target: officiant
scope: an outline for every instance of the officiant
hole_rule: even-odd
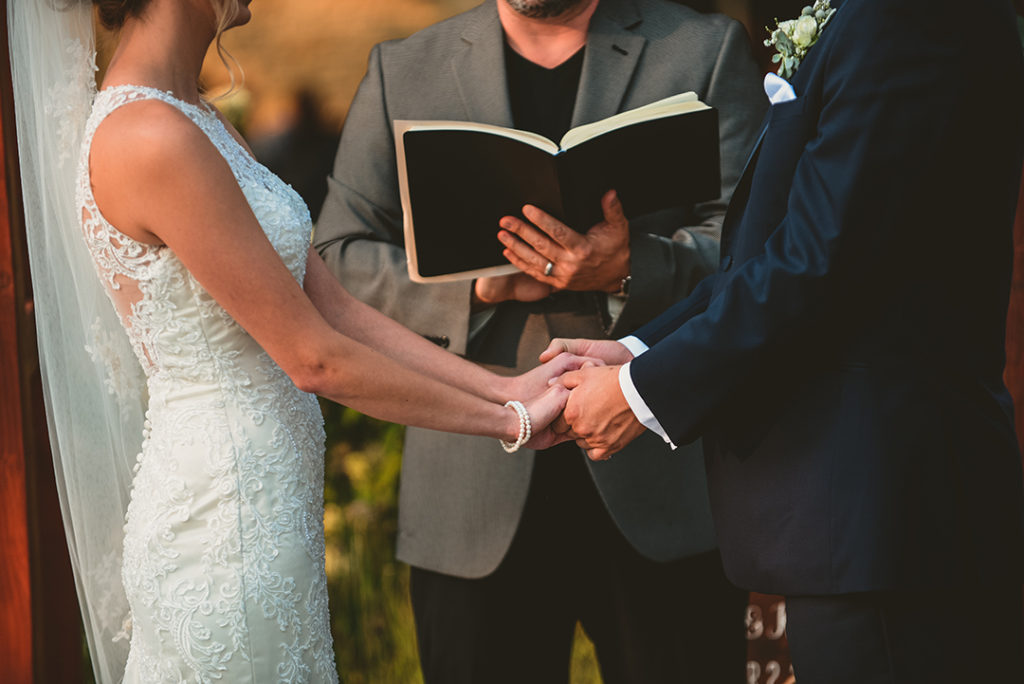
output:
[[[405,39],[376,45],[347,119],[314,243],[335,274],[353,294],[449,350],[508,374],[531,368],[552,337],[625,336],[688,292],[717,265],[720,222],[767,105],[742,26],[720,15],[703,15],[666,0],[488,0],[480,6]],[[654,435],[634,443],[630,459],[594,465],[571,443],[536,454],[506,455],[495,441],[408,428],[400,492],[398,558],[411,565],[411,594],[424,679],[428,682],[566,682],[576,622],[594,642],[605,683],[742,682],[745,660],[743,623],[746,595],[732,587],[723,576],[710,516],[700,444],[675,455]],[[516,253],[535,262],[517,275],[431,285],[412,283],[407,274],[392,125],[395,119],[468,120],[534,131],[557,141],[569,129],[688,90],[719,110],[723,192],[718,200],[640,218],[610,195],[603,202],[604,221],[580,233],[533,213],[522,218],[539,222],[546,234],[516,245]],[[498,237],[499,225],[483,225],[479,228]]]

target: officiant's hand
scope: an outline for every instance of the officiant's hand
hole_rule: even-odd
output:
[[[524,273],[516,273],[511,275],[479,278],[474,282],[472,293],[472,305],[474,310],[491,307],[505,301],[516,301],[527,302],[538,301],[552,294],[552,286],[538,281]]]
[[[620,366],[587,367],[566,373],[555,383],[571,390],[565,409],[553,426],[554,431],[563,433],[574,438],[577,444],[586,451],[588,457],[593,460],[605,460],[624,447],[646,429],[636,418],[622,393],[618,379]]]
[[[527,205],[522,208],[527,221],[511,216],[503,217],[499,223],[504,230],[498,232],[498,239],[505,245],[504,256],[514,265],[537,282],[558,290],[619,292],[625,279],[630,273],[629,224],[615,190],[609,191],[600,199],[604,220],[592,227],[584,234],[579,233],[535,206]]]

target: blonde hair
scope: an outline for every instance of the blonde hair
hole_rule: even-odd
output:
[[[228,97],[238,90],[244,82],[244,71],[240,63],[222,44],[222,37],[234,18],[238,5],[239,0],[209,0],[217,19],[217,25],[215,37],[216,48],[219,59],[228,71],[230,78],[230,86],[225,92],[215,97],[210,101],[217,101]]]

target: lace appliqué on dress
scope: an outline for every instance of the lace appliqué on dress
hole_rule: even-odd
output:
[[[86,131],[78,191],[86,243],[148,378],[149,410],[127,517],[122,575],[132,610],[132,636],[125,682],[336,682],[328,614],[323,527],[323,423],[316,398],[298,390],[284,372],[199,284],[169,248],[136,242],[105,220],[92,197],[88,171],[88,147],[98,126],[116,108],[144,98],[164,101],[190,118],[225,157],[265,234],[299,284],[303,281],[312,228],[308,210],[295,192],[250,157],[211,110],[179,101],[168,93],[126,85],[100,92]],[[111,388],[122,388],[118,365],[111,362]],[[108,341],[100,333],[92,349],[102,357]]]

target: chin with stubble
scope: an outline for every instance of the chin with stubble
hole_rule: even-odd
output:
[[[508,5],[519,14],[531,18],[551,18],[560,16],[581,5],[586,4],[590,0],[504,0]]]

